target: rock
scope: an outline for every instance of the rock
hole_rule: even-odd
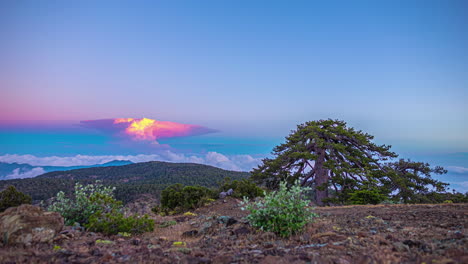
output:
[[[249,234],[250,232],[250,230],[246,227],[243,226],[243,227],[238,228],[233,231],[235,235],[239,236],[240,235]]]
[[[397,242],[393,243],[393,246],[396,251],[401,252],[409,252],[409,246],[401,242]]]
[[[90,253],[91,255],[96,256],[101,256],[103,255],[99,249],[97,248],[95,248],[91,250]]]
[[[226,192],[220,192],[219,197],[221,199],[227,198],[225,197],[227,196]]]
[[[199,232],[201,234],[205,234],[210,230],[212,226],[212,222],[206,222],[204,223],[203,224],[203,225]]]
[[[232,255],[228,255],[225,254],[216,256],[212,259],[212,263],[230,263],[234,260],[233,259]]]
[[[137,246],[141,244],[141,239],[137,238],[136,238],[132,240],[132,244]]]
[[[191,230],[189,231],[183,232],[182,236],[185,237],[194,237],[198,234],[198,230]]]
[[[192,257],[190,256],[186,258],[182,261],[182,263],[191,264],[205,264],[212,263],[210,259],[208,258]]]
[[[263,232],[260,236],[262,240],[266,241],[275,239],[277,237],[275,233],[271,232]]]
[[[268,255],[260,261],[260,264],[269,264],[273,263],[278,264],[288,264],[291,262],[286,259],[282,257],[278,256],[274,256]]]
[[[30,245],[33,243],[37,243],[50,242],[62,229],[64,225],[64,221],[60,214],[55,212],[47,212],[39,207],[26,204],[17,207],[13,207],[0,214],[0,232],[3,236],[3,244],[19,244]]]
[[[205,255],[205,253],[201,250],[196,250],[198,251],[193,251],[193,255],[196,257],[204,257]]]
[[[181,248],[177,248],[177,251],[185,254],[190,254],[192,250],[190,248],[186,248],[185,247]]]
[[[229,189],[226,193],[226,195],[231,196],[233,193],[233,189]]]
[[[285,247],[285,243],[281,240],[276,240],[274,243],[276,246],[281,248]]]
[[[234,224],[238,222],[237,220],[229,216],[221,216],[219,217],[218,217],[217,221],[219,222],[217,223],[222,223],[226,225],[227,226],[233,225]]]

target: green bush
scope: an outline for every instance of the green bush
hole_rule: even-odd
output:
[[[385,195],[381,194],[378,190],[370,189],[360,189],[362,190],[357,190],[351,193],[348,201],[352,204],[360,205],[371,204],[378,204],[386,200],[387,198]]]
[[[30,196],[18,191],[14,186],[10,185],[4,190],[0,192],[0,212],[4,211],[10,207],[14,207],[18,206],[22,204],[29,204],[33,201],[32,200]]]
[[[444,203],[447,201],[451,201],[454,203],[468,203],[468,192],[464,194],[459,192],[439,192],[431,191],[433,192],[424,193],[416,195],[415,199],[414,199],[413,203]]]
[[[54,211],[60,213],[64,218],[66,225],[73,225],[75,222],[85,226],[89,222],[89,218],[94,214],[98,212],[109,212],[115,209],[120,210],[122,207],[122,203],[116,200],[113,195],[114,188],[104,186],[98,182],[95,184],[89,184],[85,186],[79,183],[76,183],[75,188],[74,197],[68,199],[61,190],[57,195],[53,204],[47,208],[50,211]]]
[[[133,216],[125,217],[123,213],[115,210],[107,213],[98,212],[98,213],[92,215],[89,219],[89,223],[85,225],[89,231],[100,232],[109,235],[115,235],[120,233],[139,234],[146,232],[150,232],[154,230],[154,220],[149,218],[148,215],[141,216]]]
[[[233,191],[232,197],[238,198],[249,197],[247,198],[263,197],[264,195],[264,191],[249,179],[236,180],[232,181],[231,180],[230,178],[226,178],[219,188],[219,192],[225,192],[229,190],[230,189],[234,190]]]
[[[308,201],[304,197],[304,193],[311,189],[309,188],[300,186],[299,182],[297,182],[288,189],[286,183],[281,181],[279,190],[266,194],[265,197],[256,202],[250,202],[247,196],[241,204],[245,206],[241,209],[251,211],[247,218],[251,224],[251,225],[264,231],[271,231],[283,237],[287,237],[302,230],[306,224],[312,221],[314,217],[319,216],[312,212],[308,205]]]
[[[154,220],[149,219],[147,215],[141,216],[133,216],[125,217],[122,211],[123,207],[121,202],[115,199],[113,193],[115,188],[108,187],[104,186],[98,182],[95,184],[89,184],[84,186],[76,182],[74,196],[68,199],[62,191],[58,193],[55,201],[48,209],[51,211],[59,212],[64,218],[67,225],[71,225],[78,223],[84,226],[90,231],[99,232],[106,234],[112,234],[125,233],[138,234],[154,230]]]
[[[189,210],[197,208],[205,204],[210,198],[215,196],[215,192],[212,190],[205,187],[197,186],[184,186],[181,184],[175,184],[168,187],[162,191],[161,196],[161,206],[159,210],[155,207],[153,211],[166,212],[166,213],[170,210],[174,210],[180,212]]]

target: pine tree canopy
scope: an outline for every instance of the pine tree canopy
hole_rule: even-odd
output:
[[[327,119],[327,120],[311,121],[300,125],[287,137],[285,142],[273,149],[273,158],[266,158],[260,166],[252,171],[252,180],[271,189],[276,189],[281,181],[285,181],[291,184],[298,179],[305,185],[314,187],[316,204],[323,205],[326,201],[341,202],[347,199],[352,192],[357,190],[368,189],[378,190],[381,194],[390,195],[405,201],[412,198],[418,193],[428,191],[428,185],[432,185],[438,190],[443,190],[446,185],[431,178],[431,173],[441,174],[446,172],[442,167],[431,169],[427,163],[414,162],[402,160],[394,162],[398,155],[390,150],[391,146],[387,145],[378,145],[373,142],[373,136],[350,127],[344,121]]]

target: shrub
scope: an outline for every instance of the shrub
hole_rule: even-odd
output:
[[[254,183],[251,180],[247,179],[237,180],[231,181],[230,178],[226,178],[220,187],[219,192],[225,192],[232,188],[233,192],[232,196],[238,198],[249,197],[247,198],[263,197],[264,193],[264,191]]]
[[[68,199],[61,190],[57,195],[53,204],[48,207],[48,211],[54,211],[60,213],[64,218],[66,225],[72,225],[76,222],[82,225],[88,224],[90,216],[98,212],[104,213],[114,210],[120,210],[122,207],[122,203],[114,199],[113,192],[116,188],[106,187],[98,182],[95,184],[89,184],[85,186],[79,183],[76,183],[75,188],[74,197]]]
[[[459,192],[437,192],[433,191],[426,193],[420,194],[416,197],[415,202],[420,203],[446,203],[446,201],[450,201],[453,203],[467,203],[468,201],[468,192],[464,194]]]
[[[33,201],[32,200],[30,196],[18,191],[13,185],[9,186],[4,190],[0,192],[0,212],[4,211],[10,207],[14,207],[18,206],[22,204],[29,204]]]
[[[140,216],[134,216],[124,217],[123,213],[113,210],[113,211],[106,213],[99,212],[93,215],[89,218],[89,222],[86,226],[89,231],[100,232],[108,235],[125,234],[140,234],[146,232],[150,232],[154,230],[154,220],[149,218],[148,215]]]
[[[205,187],[197,186],[184,186],[181,184],[175,184],[168,187],[162,191],[161,196],[161,208],[153,208],[153,212],[160,212],[162,211],[166,213],[170,210],[174,210],[180,212],[189,210],[194,209],[203,205],[212,197],[215,196],[215,192]]]
[[[270,231],[276,233],[282,237],[286,237],[301,231],[305,225],[313,220],[313,218],[319,216],[312,212],[308,205],[308,201],[304,197],[303,193],[309,190],[310,188],[300,186],[299,182],[297,182],[288,189],[286,183],[287,182],[281,182],[278,191],[276,191],[266,194],[264,198],[256,202],[250,202],[246,196],[241,204],[245,206],[241,209],[251,211],[247,218],[251,224],[251,225],[264,231]]]
[[[378,190],[372,189],[360,189],[362,190],[357,190],[351,193],[348,201],[352,204],[360,205],[371,204],[378,204],[386,200],[387,198],[385,195],[381,194]]]

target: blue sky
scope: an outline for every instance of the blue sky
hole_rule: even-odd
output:
[[[131,117],[152,119],[199,125],[220,131],[212,134],[159,141],[174,153],[203,156],[213,151],[229,158],[233,155],[249,155],[256,158],[263,157],[299,123],[326,118],[336,118],[348,121],[350,125],[375,135],[378,143],[390,144],[406,157],[414,157],[468,152],[468,51],[467,16],[468,4],[464,1],[155,1],[1,1],[0,6],[0,118],[2,123],[34,121],[67,122],[72,125],[84,120]],[[0,154],[33,154],[37,156],[63,155],[125,155],[150,154],[151,150],[117,146],[106,135],[79,128],[67,129],[55,124],[42,129],[0,125]],[[447,161],[446,166],[468,166],[464,164]],[[460,182],[468,181],[467,175],[462,176]]]

